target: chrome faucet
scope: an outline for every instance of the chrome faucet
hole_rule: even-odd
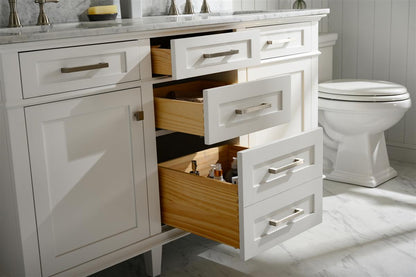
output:
[[[39,4],[39,9],[40,9],[38,18],[37,25],[50,25],[49,19],[44,11],[44,4],[50,2],[57,3],[60,1],[58,0],[34,0],[36,1],[34,2]]]
[[[194,10],[193,5],[191,1],[192,0],[186,0],[184,14],[194,14]]]
[[[207,2],[207,0],[203,0],[203,3],[202,4],[200,13],[210,13],[210,8]]]
[[[17,13],[17,0],[9,0],[10,12],[9,16],[9,20],[8,27],[20,27],[23,25],[21,25],[19,17]]]
[[[178,8],[177,8],[175,0],[171,0],[171,4],[168,12],[168,15],[178,15],[179,13]]]

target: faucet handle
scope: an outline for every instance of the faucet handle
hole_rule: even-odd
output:
[[[35,0],[34,2],[39,4],[40,11],[39,13],[37,25],[50,25],[49,19],[44,11],[44,4],[47,3],[54,2],[52,3],[57,3],[60,1],[58,0]]]

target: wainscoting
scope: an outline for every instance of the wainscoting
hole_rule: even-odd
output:
[[[334,51],[334,78],[357,78],[386,80],[399,83],[407,87],[412,96],[413,107],[407,113],[403,120],[385,133],[391,158],[416,163],[416,45],[415,41],[416,31],[416,0],[411,0],[330,0],[329,5],[331,12],[329,19],[329,32],[335,32],[340,35]]]

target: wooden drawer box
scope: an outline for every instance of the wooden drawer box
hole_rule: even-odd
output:
[[[23,91],[23,97],[28,98],[71,91],[140,80],[140,72],[139,68],[140,56],[140,45],[144,42],[132,41],[123,42],[65,48],[51,49],[36,51],[23,52],[19,53]],[[141,54],[145,56],[145,51]]]
[[[159,177],[162,213],[162,222],[207,238],[239,248],[244,259],[249,259],[258,253],[321,222],[322,175],[322,131],[318,129],[290,138],[273,142],[267,145],[250,149],[237,146],[220,146],[159,164]],[[228,172],[233,156],[238,158],[238,185],[216,180],[206,177],[212,165],[219,162],[223,165],[224,172]],[[190,174],[192,160],[196,160],[200,176]],[[302,164],[294,164],[293,160],[303,160]],[[255,197],[244,197],[249,194],[255,194]],[[256,180],[261,180],[259,184]]]
[[[170,75],[175,80],[221,72],[243,68],[260,64],[259,34],[259,30],[248,30],[250,31],[235,32],[220,34],[207,35],[170,40],[171,49],[152,47],[152,72],[155,74]]]
[[[262,60],[271,58],[275,58],[290,55],[305,53],[312,50],[312,28],[309,22],[302,24],[291,24],[266,27],[262,27],[260,30],[260,47],[261,51],[260,55]]]
[[[164,129],[197,135],[204,136],[206,144],[211,144],[226,140],[290,121],[290,76],[281,76],[268,79],[230,85],[223,85],[226,83],[199,80],[185,83],[156,88],[154,89],[155,105],[156,127]],[[173,93],[188,98],[201,98],[201,103],[168,98]]]

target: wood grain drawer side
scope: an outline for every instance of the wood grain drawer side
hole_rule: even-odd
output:
[[[228,170],[227,165],[231,164],[232,157],[236,157],[238,151],[245,148],[234,146],[225,146],[210,149],[159,164],[159,177],[161,204],[162,222],[168,225],[176,227],[184,230],[234,247],[239,248],[240,244],[239,235],[239,216],[238,187],[237,185],[216,180],[207,177],[212,164],[219,162],[224,166],[223,170]],[[197,160],[200,176],[192,175],[188,173],[192,170],[191,163],[192,160]]]
[[[271,247],[308,229],[322,221],[322,179],[321,174],[309,174],[308,170],[302,171],[305,177],[291,179],[292,170],[288,169],[282,173],[286,183],[281,185],[277,190],[271,191],[267,198],[260,198],[255,202],[246,203],[246,199],[242,196],[247,183],[253,184],[252,175],[244,171],[252,171],[256,173],[259,164],[254,162],[254,166],[248,166],[253,156],[266,158],[264,164],[268,163],[267,158],[264,151],[271,151],[272,155],[280,156],[276,149],[287,147],[287,141],[283,140],[270,143],[276,148],[270,150],[270,145],[249,149],[238,146],[226,145],[209,149],[159,164],[159,179],[162,214],[162,223],[241,249],[241,257],[246,260]],[[221,163],[225,174],[229,169],[234,156],[238,159],[238,185],[212,179],[207,177],[212,164]],[[298,136],[291,139],[310,139],[310,136],[323,136],[320,128]],[[189,173],[192,169],[192,159],[197,161],[200,177]],[[317,154],[315,163],[322,164],[321,154]],[[276,226],[271,225],[270,221],[279,222]],[[267,168],[262,174],[268,176]],[[303,145],[293,151],[301,150]]]
[[[140,80],[140,71],[139,67],[140,57],[140,42],[136,41],[127,41],[129,42],[110,43],[104,44],[63,48],[24,52],[19,53],[23,91],[23,97],[28,98],[97,87]]]
[[[170,42],[170,49],[157,47],[152,47],[152,72],[155,74],[172,75],[172,79],[176,80],[199,76],[243,68],[260,64],[259,34],[259,30],[250,30],[246,31],[220,34],[205,35],[187,38],[173,39]]]
[[[291,24],[266,27],[262,27],[260,30],[260,54],[262,60],[309,52],[312,50],[312,33],[311,26],[308,22],[304,24]]]
[[[290,110],[291,84],[290,75],[271,78],[236,84],[226,85],[220,82],[205,81],[201,80],[154,89],[155,101],[155,107],[156,127],[196,135],[205,136],[205,144],[212,144],[230,139],[253,132],[289,122],[290,118]],[[169,95],[172,91],[188,98],[200,98],[202,102],[193,102],[180,99],[169,99]]]

